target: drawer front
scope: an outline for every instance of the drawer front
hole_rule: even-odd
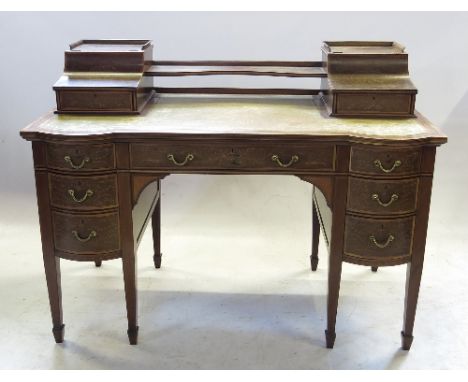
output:
[[[380,175],[409,174],[418,172],[420,168],[420,160],[421,154],[419,149],[387,149],[352,147],[351,154],[350,171],[352,172],[373,174]]]
[[[120,250],[120,240],[118,220],[118,213],[113,213],[94,215],[82,215],[68,214],[57,212],[53,212],[53,223],[55,248],[60,251],[82,254],[95,254]]]
[[[67,91],[62,90],[58,91],[59,111],[129,111],[133,111],[133,94],[129,91],[93,91],[81,90],[77,91],[65,90]]]
[[[410,94],[394,93],[390,94],[374,93],[364,93],[360,94],[336,94],[336,110],[338,115],[394,115],[409,116],[413,115],[413,96]]]
[[[365,213],[386,214],[398,214],[414,212],[416,208],[416,198],[418,186],[418,179],[400,180],[389,180],[385,181],[361,179],[351,177],[349,181],[348,202],[348,210]]]
[[[414,217],[394,219],[373,219],[348,216],[346,218],[344,253],[347,255],[355,257],[372,258],[385,258],[408,257],[411,255]]]
[[[93,145],[73,144],[53,144],[49,143],[47,146],[47,161],[48,167],[73,171],[75,172],[93,170],[103,170],[115,168],[115,162],[114,145],[112,144]]]
[[[117,198],[117,187],[115,175],[94,176],[67,176],[63,175],[49,174],[51,205],[57,207],[81,210],[92,209],[113,208],[118,205]]]
[[[334,145],[293,146],[292,148],[287,145],[273,145],[271,146],[253,148],[245,147],[239,149],[238,167],[271,170],[284,171],[289,172],[297,170],[333,171],[334,167],[335,151]]]
[[[262,147],[230,146],[186,145],[131,144],[131,160],[132,168],[157,168],[181,170],[190,169],[231,169],[274,170],[283,171],[306,170],[331,171],[334,167],[334,145],[295,146],[291,149],[286,145],[274,145]]]

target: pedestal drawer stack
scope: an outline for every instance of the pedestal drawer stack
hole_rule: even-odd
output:
[[[52,209],[52,219],[54,244],[56,255],[63,258],[81,261],[89,260],[95,261],[98,266],[102,260],[111,259],[120,257],[120,241],[117,184],[117,177],[115,171],[115,150],[113,144],[62,144],[48,143],[46,149],[46,163],[48,171],[49,198]]]
[[[386,149],[382,147],[364,146],[353,146],[351,150],[345,231],[343,260],[352,263],[375,266],[394,265],[409,262],[411,258],[414,224],[417,202],[421,152],[413,149]]]

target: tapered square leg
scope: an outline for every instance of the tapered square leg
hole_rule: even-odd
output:
[[[312,203],[312,253],[310,257],[311,265],[311,270],[316,272],[319,260],[318,255],[318,251],[320,231],[320,225],[318,217],[317,208],[314,201]]]
[[[136,262],[136,256],[133,235],[132,205],[131,192],[131,181],[130,174],[124,173],[118,173],[119,199],[119,212],[120,222],[121,240],[122,258],[124,282],[128,327],[128,335],[130,344],[135,345],[137,342],[138,327],[137,306]]]
[[[95,263],[96,268],[97,267],[101,267],[102,264],[102,260],[96,260]]]
[[[410,350],[413,340],[413,331],[415,319],[418,297],[422,272],[422,263],[419,264],[415,262],[416,263],[408,263],[407,268],[406,294],[405,299],[405,306],[403,330],[401,331],[402,341],[402,350]]]
[[[162,181],[158,180],[158,184],[159,194],[158,200],[153,212],[152,219],[153,246],[154,249],[153,260],[155,268],[161,268],[161,260],[162,258],[160,242],[161,232],[161,182]]]
[[[53,327],[52,331],[56,342],[61,344],[64,340],[64,328],[62,308],[61,281],[60,262],[60,258],[55,256],[52,225],[51,211],[49,201],[48,176],[46,172],[36,171],[36,187],[38,203],[43,259],[47,285]]]
[[[333,348],[336,337],[335,329],[338,305],[342,267],[342,257],[344,245],[344,234],[347,187],[348,181],[347,177],[337,177],[334,186],[334,203],[332,213],[332,222],[329,261],[328,284],[327,311],[327,319],[326,340],[327,348]]]
[[[372,266],[371,268],[372,272],[377,272],[378,268],[378,266]]]

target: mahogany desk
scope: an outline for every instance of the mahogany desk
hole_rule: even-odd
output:
[[[312,268],[316,270],[319,221],[322,226],[330,250],[326,344],[331,349],[334,344],[342,261],[373,267],[408,264],[402,342],[403,349],[410,349],[424,256],[436,147],[446,142],[446,137],[420,115],[409,119],[342,119],[329,117],[316,97],[215,97],[162,96],[150,105],[142,116],[58,116],[50,113],[21,131],[21,136],[32,142],[43,253],[55,340],[59,343],[65,338],[61,298],[60,259],[95,262],[98,267],[102,261],[122,257],[130,344],[136,344],[138,331],[135,257],[137,248],[147,224],[152,217],[155,267],[160,268],[160,180],[170,174],[263,174],[294,175],[318,188],[314,193]]]

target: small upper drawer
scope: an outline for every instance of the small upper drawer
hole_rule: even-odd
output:
[[[411,254],[414,217],[394,219],[373,219],[351,216],[347,216],[346,219],[344,253],[349,256],[375,259],[384,258],[409,257]]]
[[[386,175],[416,173],[420,170],[420,160],[421,154],[419,148],[411,149],[389,149],[366,147],[361,147],[353,146],[351,151],[350,172]]]
[[[288,147],[288,145],[260,146],[255,147],[243,146],[223,146],[217,147],[213,145],[148,144],[142,143],[131,144],[131,162],[132,168],[147,168],[178,169],[182,170],[189,169],[240,169],[289,171],[300,170],[316,170],[331,171],[334,167],[334,145],[321,145]]]
[[[91,145],[77,144],[55,144],[49,143],[47,146],[47,163],[48,167],[76,171],[101,170],[111,169],[115,168],[114,144]]]
[[[57,212],[53,212],[53,224],[55,248],[60,251],[82,254],[95,254],[116,251],[120,249],[120,241],[118,219],[118,213],[113,213],[94,215],[82,215],[68,214]]]
[[[114,90],[116,91],[96,90],[57,90],[58,95],[57,99],[58,103],[58,110],[63,111],[88,112],[96,111],[121,112],[130,112],[134,110],[133,93],[130,91]]]
[[[398,180],[370,180],[350,177],[347,202],[348,210],[356,212],[382,214],[398,214],[414,212],[416,208],[416,198],[418,186],[418,179]]]
[[[380,116],[412,116],[414,112],[414,108],[413,95],[405,93],[393,93],[389,94],[379,93],[340,93],[336,95],[336,115],[351,116],[355,115],[364,116],[371,116],[375,115]]]
[[[94,209],[113,208],[117,206],[117,187],[115,175],[92,176],[78,176],[49,174],[51,204],[56,207],[81,210]]]

